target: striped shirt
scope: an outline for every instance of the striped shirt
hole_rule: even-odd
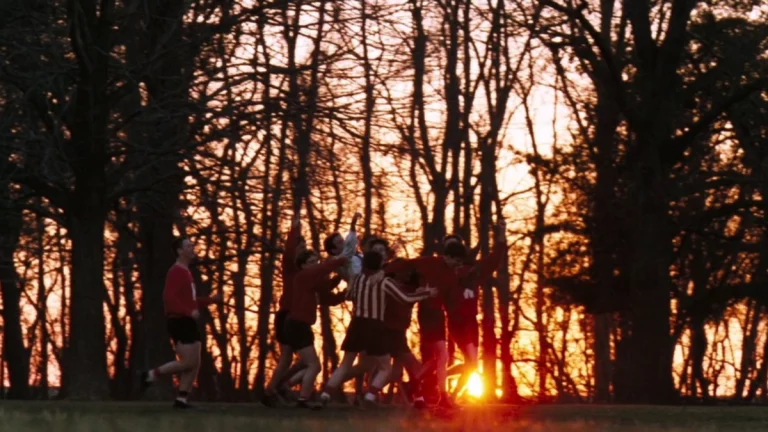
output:
[[[351,284],[351,288],[347,292],[347,299],[353,302],[353,317],[374,319],[380,321],[384,321],[387,302],[389,296],[399,302],[404,303],[414,303],[425,299],[429,297],[429,293],[406,293],[401,290],[393,279],[385,276],[383,271],[379,271],[374,273],[368,274],[364,272],[354,277]]]

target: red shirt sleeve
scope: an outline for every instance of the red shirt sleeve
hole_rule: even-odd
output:
[[[328,276],[348,261],[348,258],[334,258],[321,263],[302,271],[303,281],[308,281],[315,282]],[[315,291],[323,288],[323,283],[315,284]]]
[[[292,226],[285,243],[285,249],[283,254],[282,267],[282,271],[284,279],[290,277],[290,274],[295,270],[295,254],[300,232],[300,226]]]
[[[424,257],[420,257],[412,259],[404,260],[399,260],[392,262],[388,263],[386,267],[386,272],[397,273],[415,269],[419,271],[423,271],[424,266],[428,266],[431,263],[435,261],[435,257],[429,256]]]
[[[214,303],[213,299],[207,296],[203,296],[205,297],[200,297],[196,298],[196,304],[198,308],[201,307],[205,307]]]
[[[475,274],[470,276],[473,278],[472,282],[472,286],[476,286],[481,284],[491,277],[496,270],[500,267],[504,253],[503,255],[504,249],[497,244],[489,255],[480,260],[474,267],[470,273],[474,273]]]

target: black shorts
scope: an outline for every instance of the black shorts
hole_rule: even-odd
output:
[[[347,330],[347,333],[341,347],[343,351],[353,353],[365,353],[371,356],[382,356],[390,354],[389,340],[387,336],[387,329],[382,321],[366,318],[353,317]]]
[[[419,325],[422,343],[446,341],[445,314],[442,309],[438,309],[429,307],[425,307],[421,303],[418,308],[417,317]]]
[[[192,344],[196,342],[201,342],[202,340],[196,320],[190,317],[169,317],[167,320],[167,327],[168,333],[174,344]]]
[[[462,349],[471,344],[477,347],[479,342],[479,331],[477,319],[474,315],[471,317],[458,317],[453,319],[449,319],[449,329],[451,339]]]
[[[408,346],[407,339],[406,330],[403,330],[387,328],[386,331],[389,348],[390,349],[389,354],[394,357],[410,352],[410,347]]]
[[[283,332],[285,326],[285,322],[288,316],[289,312],[286,310],[281,310],[277,312],[275,319],[275,329],[276,339],[280,345],[288,345]]]
[[[307,323],[291,319],[292,318],[286,318],[282,331],[282,337],[286,344],[295,352],[310,346],[314,345],[314,335],[311,325]]]

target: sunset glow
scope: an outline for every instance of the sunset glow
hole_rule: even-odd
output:
[[[479,398],[483,396],[485,391],[485,386],[482,378],[477,372],[473,372],[468,381],[467,386],[467,393],[471,396],[475,398]]]

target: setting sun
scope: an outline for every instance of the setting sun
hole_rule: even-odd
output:
[[[475,371],[470,377],[467,386],[467,391],[469,395],[473,397],[478,398],[482,396],[484,392],[484,384],[482,379],[480,375]]]

